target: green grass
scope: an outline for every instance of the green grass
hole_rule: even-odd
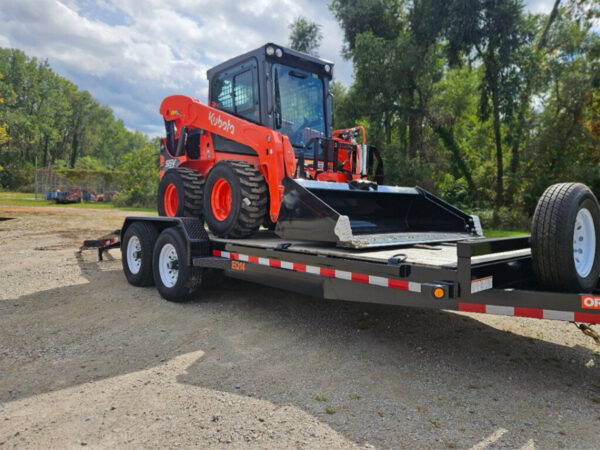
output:
[[[484,229],[484,234],[486,238],[492,238],[507,237],[520,236],[529,234],[529,231],[521,230],[508,230],[488,229]]]
[[[117,207],[112,202],[106,203],[100,202],[96,203],[86,202],[67,204],[58,204],[53,200],[46,200],[42,198],[42,195],[38,195],[38,199],[35,198],[33,193],[5,192],[0,192],[0,205],[9,206],[41,207],[45,206],[50,207],[61,207],[72,208],[95,209],[120,210],[142,211],[148,213],[152,213],[156,214],[156,209],[154,208]]]

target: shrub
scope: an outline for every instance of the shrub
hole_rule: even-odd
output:
[[[157,151],[150,145],[145,145],[123,156],[119,170],[124,173],[119,196],[114,202],[119,206],[152,207],[156,205],[159,177],[158,156]]]

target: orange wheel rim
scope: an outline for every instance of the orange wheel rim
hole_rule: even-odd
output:
[[[163,199],[163,203],[164,209],[166,216],[172,217],[176,216],[178,207],[178,197],[177,190],[174,184],[170,184],[166,187]]]
[[[224,221],[229,215],[231,211],[232,195],[231,187],[225,178],[220,178],[214,183],[211,194],[211,209],[214,217],[220,221]]]

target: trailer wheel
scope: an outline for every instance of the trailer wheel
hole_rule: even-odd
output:
[[[216,164],[208,174],[205,187],[204,204],[204,217],[210,229],[218,236],[225,237],[240,238],[250,236],[258,230],[265,217],[268,200],[268,194],[267,185],[262,175],[257,168],[250,164],[242,161],[223,161]]]
[[[533,270],[542,289],[576,292],[590,292],[596,288],[600,273],[600,209],[596,197],[585,185],[578,183],[560,183],[548,187],[537,204],[531,228],[531,243]]]
[[[177,168],[168,170],[161,179],[159,186],[157,207],[160,216],[176,217],[202,217],[202,198],[204,181],[201,174],[189,168]]]
[[[152,259],[154,244],[157,238],[158,233],[155,227],[149,224],[142,222],[133,222],[127,229],[124,234],[121,246],[122,254],[122,263],[125,276],[129,283],[135,286],[148,286],[153,284]]]
[[[183,302],[192,299],[199,291],[202,280],[202,269],[187,264],[187,247],[185,241],[180,232],[177,228],[172,227],[166,229],[159,235],[154,248],[152,268],[154,276],[155,284],[161,296],[167,300],[175,302]]]

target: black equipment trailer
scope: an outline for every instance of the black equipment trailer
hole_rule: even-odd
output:
[[[172,301],[184,301],[201,295],[202,290],[224,276],[280,288],[330,300],[342,300],[567,321],[576,323],[580,329],[600,343],[600,336],[586,324],[600,324],[600,210],[596,199],[585,186],[573,182],[550,186],[538,204],[530,236],[489,239],[466,239],[460,241],[380,248],[352,249],[333,246],[329,243],[282,239],[267,229],[245,239],[218,238],[207,231],[201,219],[189,217],[126,217],[122,229],[94,241],[86,241],[86,248],[97,248],[100,260],[105,250],[120,246],[124,273],[130,283],[137,286],[155,285],[163,298]]]
[[[537,285],[532,272],[529,236],[472,240],[380,250],[348,250],[307,241],[284,241],[268,231],[258,233],[255,237],[237,240],[217,238],[209,234],[199,219],[178,217],[127,217],[121,231],[98,241],[99,254],[120,243],[125,274],[130,283],[139,286],[155,284],[161,295],[169,301],[184,301],[201,294],[204,283],[217,276],[223,275],[331,300],[343,300],[558,320],[600,324],[600,290],[577,293],[541,291]]]

